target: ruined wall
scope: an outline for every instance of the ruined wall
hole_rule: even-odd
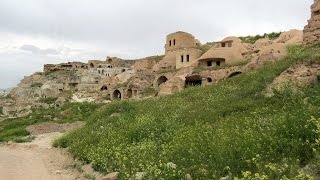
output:
[[[304,31],[303,43],[306,44],[312,44],[319,41],[320,37],[320,0],[314,0],[314,4],[311,7],[311,17],[309,21],[308,20],[308,25],[305,26]]]
[[[134,66],[134,70],[135,68],[136,72],[142,72],[147,70],[151,70],[156,63],[156,62],[157,61],[153,60],[146,58],[147,59],[143,59],[141,60],[135,61]]]

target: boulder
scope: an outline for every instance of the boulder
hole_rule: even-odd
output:
[[[119,175],[119,172],[113,172],[111,173],[110,173],[103,177],[102,180],[117,180]]]

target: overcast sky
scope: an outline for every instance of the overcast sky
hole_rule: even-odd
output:
[[[227,36],[252,35],[265,32],[284,31],[291,29],[302,29],[310,17],[310,6],[313,0],[270,0],[266,1],[256,0],[225,0],[221,1],[215,0],[0,0],[0,88],[13,87],[25,76],[37,71],[41,71],[44,63],[56,63],[72,61],[86,61],[90,59],[103,59],[107,56],[117,56],[128,59],[138,58],[164,53],[165,35],[179,30],[191,33],[203,43],[210,41],[217,41]]]

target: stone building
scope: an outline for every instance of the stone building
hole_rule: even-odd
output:
[[[196,48],[186,48],[179,50],[176,54],[176,69],[179,69],[192,66],[194,63],[203,53],[200,49]]]
[[[194,36],[188,33],[180,31],[167,35],[166,39],[165,50],[165,57],[159,62],[154,66],[154,71],[157,71],[171,69],[178,69],[189,66],[190,65],[192,61],[196,60],[200,56],[202,52],[197,47],[201,44],[200,43]]]
[[[212,47],[209,51],[204,54],[198,59],[199,65],[199,66],[204,67],[214,67],[221,66],[224,64],[231,64],[237,61],[243,60],[244,59],[244,55],[248,50],[242,43],[240,39],[236,37],[229,37],[224,39],[219,43]]]
[[[311,7],[311,17],[304,29],[303,34],[303,43],[306,44],[312,44],[319,41],[320,37],[320,0],[314,0],[314,4]]]
[[[166,54],[169,52],[175,51],[186,48],[195,48],[201,43],[197,40],[196,40],[194,36],[188,33],[180,31],[167,35],[166,39],[165,50]]]

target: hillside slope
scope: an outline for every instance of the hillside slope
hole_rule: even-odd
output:
[[[291,46],[289,50],[289,55],[282,60],[273,64],[268,64],[262,69],[246,73],[219,83],[215,86],[202,88],[198,87],[188,89],[175,95],[147,100],[114,102],[109,105],[104,106],[93,112],[84,128],[73,131],[55,142],[55,146],[66,147],[78,158],[93,165],[97,170],[107,173],[116,171],[120,172],[120,178],[127,179],[133,176],[138,172],[144,172],[146,178],[183,179],[195,178],[200,179],[218,179],[226,176],[230,177],[268,179],[293,178],[307,178],[320,172],[318,159],[320,130],[320,83],[309,88],[303,89],[303,93],[294,94],[289,91],[277,92],[271,97],[265,97],[264,92],[269,84],[287,68],[300,61],[307,61],[311,60],[317,62],[320,58],[319,49],[315,47],[311,48],[303,48],[299,46]]]

